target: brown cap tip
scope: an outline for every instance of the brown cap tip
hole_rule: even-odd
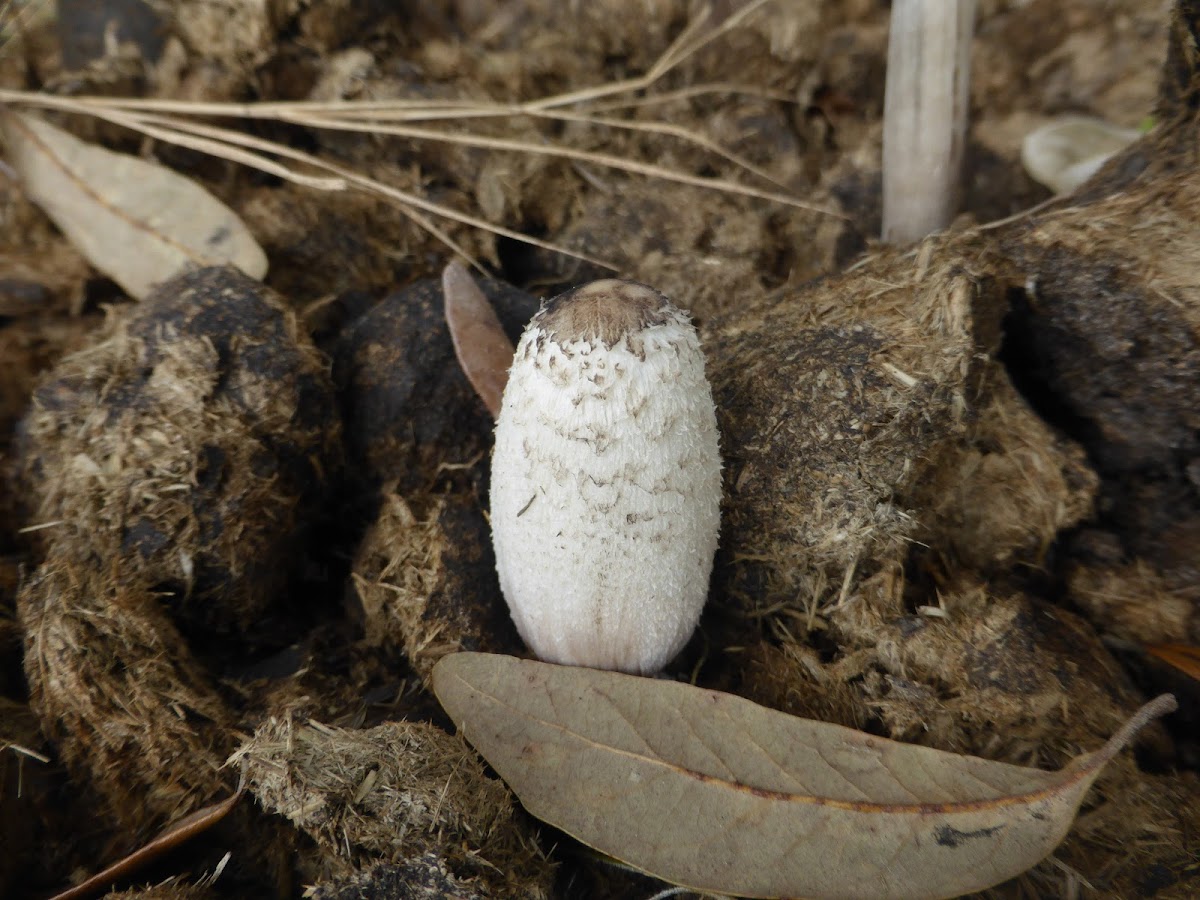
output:
[[[557,296],[546,305],[539,317],[539,325],[554,341],[601,340],[609,348],[628,335],[633,335],[649,326],[665,324],[676,319],[678,312],[667,298],[649,286],[631,280],[605,279],[580,286]]]

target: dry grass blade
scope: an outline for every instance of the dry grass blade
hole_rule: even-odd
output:
[[[97,117],[166,142],[230,160],[309,188],[328,191],[348,190],[349,185],[346,178],[306,175],[274,161],[264,154],[270,152],[280,153],[283,146],[256,139],[247,145],[258,147],[263,153],[251,152],[229,141],[203,136],[203,132],[192,134],[169,127],[179,123],[163,118],[164,127],[155,125],[151,121],[117,112],[104,112]],[[408,217],[451,249],[479,266],[473,257],[442,229],[414,210],[405,208]],[[212,133],[224,136],[238,133],[216,128]],[[570,252],[564,249],[558,252]]]
[[[406,110],[434,119],[456,115],[469,116],[476,112],[497,115],[521,110],[520,105],[496,104],[487,101],[440,99],[436,101],[417,99],[306,101],[265,101],[243,102],[180,100],[164,98],[116,97],[98,95],[78,96],[63,96],[0,88],[0,101],[31,104],[75,112],[88,112],[94,109],[114,109],[132,112],[148,112],[196,117],[216,116],[241,119],[275,119],[279,113],[296,111],[333,114],[341,111]]]
[[[556,105],[547,109],[541,101],[501,103],[478,99],[440,100],[409,99],[310,101],[258,101],[250,103],[214,102],[160,98],[89,96],[68,97],[0,88],[0,100],[79,112],[98,108],[192,116],[217,116],[245,119],[273,119],[280,113],[308,112],[322,115],[370,118],[375,116],[403,121],[434,121],[450,119],[491,118],[520,114],[541,115],[560,110]],[[740,95],[793,104],[796,98],[791,94],[733,82],[709,82],[649,95],[589,103],[584,108],[596,112],[649,106],[713,95]]]
[[[702,12],[684,30],[644,75],[612,83],[550,96],[523,105],[527,111],[540,110],[592,101],[600,98],[648,89],[666,74],[713,41],[737,27],[772,0],[752,0],[706,32],[704,30],[713,7],[711,3],[703,8]]]
[[[643,75],[522,103],[497,104],[478,100],[323,102],[213,103],[132,98],[64,97],[0,90],[0,101],[90,115],[137,131],[148,136],[236,162],[310,188],[325,190],[359,189],[395,202],[410,219],[466,258],[472,258],[427,216],[441,218],[610,268],[607,262],[440,205],[345,167],[277,143],[252,137],[232,129],[195,122],[198,115],[282,121],[312,128],[382,134],[496,150],[542,155],[602,166],[642,176],[748,197],[840,217],[839,212],[803,201],[783,191],[761,190],[729,179],[701,177],[648,162],[568,147],[466,132],[453,132],[401,124],[412,121],[453,121],[521,115],[660,134],[686,141],[778,186],[771,174],[695,131],[663,122],[636,122],[563,110],[567,106],[582,106],[648,89],[694,54],[742,24],[771,0],[754,0],[722,18],[715,5],[706,5]],[[703,85],[662,95],[663,102],[719,90],[721,85]],[[639,97],[606,104],[604,108],[616,109],[658,102],[659,98]],[[307,173],[279,160],[327,173],[323,175]]]
[[[591,104],[588,108],[593,112],[604,112],[622,109],[641,108],[668,103],[685,101],[704,96],[719,95],[729,96],[734,95],[791,104],[796,103],[796,97],[788,92],[766,89],[756,85],[730,82],[712,82],[699,84],[651,95]]]
[[[187,147],[258,169],[299,184],[326,190],[343,189],[353,186],[396,203],[407,216],[447,245],[450,249],[477,264],[466,250],[414,209],[421,209],[433,215],[612,269],[617,267],[601,259],[497,225],[430,201],[355,171],[276,142],[261,139],[227,128],[159,115],[130,112],[112,104],[20,92],[0,91],[0,100],[88,115],[152,136],[165,142]],[[334,174],[335,178],[323,178],[307,175],[269,159],[268,153]],[[247,148],[258,152],[243,152]]]
[[[262,154],[247,151],[226,141],[222,141],[197,135],[182,134],[177,130],[152,124],[150,120],[117,112],[106,112],[96,116],[106,121],[126,127],[162,141],[226,159],[309,188],[326,191],[345,191],[348,185],[345,179],[337,177],[309,176],[282,165]],[[163,119],[164,126],[171,121]],[[266,142],[263,142],[263,149],[267,148]]]
[[[777,180],[773,174],[740,155],[726,148],[694,130],[664,122],[646,122],[625,120],[593,115],[574,114],[562,112],[547,112],[540,115],[557,120],[587,124],[614,130],[636,131],[673,137],[691,144],[720,157],[746,171],[785,190],[786,186]]]
[[[425,120],[451,117],[443,105],[428,107],[349,103],[336,104],[191,104],[151,101],[115,101],[109,98],[57,98],[0,90],[0,100],[87,114],[145,132],[152,123],[179,131],[199,132],[191,121],[167,118],[164,114],[217,115],[276,120],[311,128],[387,135],[567,159],[667,181],[735,195],[746,196],[844,219],[844,215],[834,209],[800,200],[787,192],[761,190],[727,179],[702,177],[646,162],[569,147],[462,132],[452,132],[395,123],[395,118]],[[772,183],[778,183],[771,174],[696,132],[665,123],[633,122],[584,115],[542,111],[537,104],[486,106],[474,104],[453,111],[458,119],[521,114],[576,121],[590,121],[602,126],[671,135],[697,145]],[[260,159],[238,159],[217,150],[217,154],[303,184],[304,176],[282,173]],[[495,227],[477,220],[468,222],[443,207],[425,204],[426,211],[501,234]],[[258,139],[257,146],[265,152],[286,155],[287,147]],[[235,144],[234,131],[209,126],[211,135],[221,134],[224,140]],[[338,167],[304,154],[308,164],[333,170]],[[514,231],[504,235],[530,244],[536,242]],[[160,133],[151,135],[178,144],[180,139]],[[550,246],[554,251],[580,256],[564,248]],[[333,189],[319,182],[315,187]]]
[[[256,161],[265,158],[262,154],[273,154],[332,174],[346,186],[353,186],[393,201],[416,223],[432,233],[456,252],[471,260],[471,255],[414,209],[420,209],[433,215],[546,249],[612,269],[616,267],[600,259],[496,225],[418,196],[347,168],[285,145],[251,136],[235,130],[191,121],[144,114],[132,115],[111,111],[89,112],[100,118],[145,133],[151,128],[158,139],[232,159],[239,147],[258,151],[235,160],[257,168]],[[284,177],[304,183],[312,178],[283,166]],[[279,169],[278,164],[272,163],[272,169]]]
[[[616,130],[636,131],[670,136],[689,143],[730,162],[736,166],[786,190],[786,186],[781,183],[768,171],[694,130],[664,122],[628,120],[556,110],[534,110],[521,107],[491,106],[444,110],[381,107],[361,110],[356,106],[348,110],[342,107],[313,111],[320,114],[317,118],[297,120],[295,124],[304,124],[320,128],[331,120],[342,122],[347,130],[355,130],[351,125],[368,132],[379,133],[378,123],[422,122],[521,115],[542,119],[580,123]],[[534,152],[555,156],[560,148],[538,144]],[[446,133],[446,139],[457,137],[452,133]],[[706,179],[706,185],[714,187],[715,183]]]
[[[519,140],[466,133],[445,132],[434,129],[372,122],[355,122],[344,119],[309,114],[297,115],[284,114],[279,117],[294,124],[325,129],[380,134],[448,143],[479,148],[548,156],[592,164],[671,182],[760,199],[841,218],[842,214],[823,206],[806,202],[785,193],[759,190],[730,180],[697,176],[654,164],[629,159],[609,154]]]

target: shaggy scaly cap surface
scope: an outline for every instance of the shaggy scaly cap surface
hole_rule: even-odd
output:
[[[706,596],[719,525],[720,465],[715,414],[698,339],[688,317],[655,290],[633,282],[604,279],[552,299],[530,322],[517,348],[497,425],[492,473],[491,520],[501,586],[521,636],[540,658],[553,662],[642,673],[656,672],[683,647],[696,626]]]

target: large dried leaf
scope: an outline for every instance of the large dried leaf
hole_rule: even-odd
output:
[[[1175,708],[1174,698],[1166,694],[1141,709],[1101,750],[1079,756],[1059,772],[1046,772],[899,743],[838,726],[795,718],[730,695],[677,683],[476,653],[444,657],[433,670],[433,689],[452,719],[532,813],[595,848],[657,877],[699,890],[753,897],[862,898],[944,898],[986,888],[1020,873],[1048,855],[1064,837],[1085,794],[1101,769],[1148,721]]]
[[[266,255],[236,214],[196,183],[158,164],[89,144],[34,117],[3,110],[0,123],[10,165],[19,173],[24,189],[96,268],[113,278],[129,295],[141,300],[154,285],[176,275],[187,266],[234,265],[253,278],[263,278],[267,269]]]

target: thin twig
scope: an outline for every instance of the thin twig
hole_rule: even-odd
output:
[[[597,115],[597,111],[625,109],[687,99],[720,90],[722,85],[699,85],[653,97],[616,97],[645,90],[711,43],[739,26],[771,0],[752,0],[718,23],[710,23],[711,5],[689,23],[648,70],[640,76],[515,104],[472,100],[413,100],[216,103],[139,98],[65,97],[0,89],[0,101],[90,115],[159,140],[217,156],[310,188],[332,191],[356,188],[395,202],[407,217],[478,267],[478,263],[425,213],[610,268],[607,262],[485,221],[313,155],[232,129],[196,121],[196,116],[283,121],[312,128],[372,133],[567,159],[677,183],[769,201],[838,217],[842,214],[782,192],[762,190],[727,179],[700,177],[654,164],[576,148],[465,132],[453,132],[402,124],[414,121],[458,121],[519,115],[666,135],[692,144],[782,188],[770,173],[696,131],[669,123],[634,121]],[[277,160],[286,160],[326,174],[308,174]],[[591,103],[591,110],[566,111],[563,107]],[[787,100],[787,95],[770,95],[770,99]],[[731,85],[730,93],[745,90]]]
[[[644,75],[586,89],[572,91],[549,97],[525,105],[527,109],[547,109],[590,101],[620,93],[633,92],[647,89],[669,72],[714,40],[734,29],[771,0],[753,0],[727,18],[707,34],[695,37],[707,21],[708,6],[702,15],[688,25]]]
[[[610,129],[652,133],[677,138],[707,151],[785,190],[787,186],[776,179],[771,173],[700,133],[685,127],[665,122],[621,119],[578,112],[574,113],[557,110],[528,110],[518,106],[497,106],[455,111],[441,110],[397,109],[379,108],[358,112],[355,108],[348,112],[344,107],[320,113],[318,118],[299,118],[292,120],[294,124],[303,124],[321,128],[330,120],[342,120],[362,126],[362,130],[380,134],[378,123],[433,122],[449,119],[455,120],[523,116],[539,119],[587,124]],[[552,145],[540,145],[545,152],[552,152]]]
[[[564,254],[614,270],[615,266],[595,257],[500,226],[437,203],[299,150],[232,130],[187,120],[175,120],[164,117],[145,115],[126,115],[116,112],[96,113],[105,120],[145,133],[147,128],[154,128],[156,138],[181,145],[189,135],[213,139],[213,152],[221,156],[220,145],[229,144],[274,154],[336,175],[345,182],[398,203],[406,214],[412,216],[412,207],[434,215],[555,252]],[[451,240],[448,245],[468,259],[473,258]],[[422,227],[429,225],[428,220],[420,217],[412,219]],[[449,239],[434,232],[441,240]]]
[[[708,95],[735,96],[743,96],[775,102],[797,104],[797,97],[789,92],[733,82],[708,82],[650,95],[592,104],[587,108],[594,112],[608,111],[631,108],[641,108],[673,102],[685,101]]]
[[[282,112],[290,123],[319,128],[385,133],[379,126],[406,123],[524,116],[545,120],[573,122],[613,129],[654,133],[678,138],[710,152],[762,178],[785,188],[767,171],[700,133],[684,127],[665,122],[631,120],[557,110],[528,109],[521,105],[501,105],[454,109],[380,107],[361,109],[357,104],[352,106],[343,104],[326,110],[290,109]],[[439,139],[451,140],[474,137],[469,134],[438,131]],[[540,152],[557,156],[558,147],[542,144],[533,146]],[[478,136],[482,140],[488,140],[487,136]]]
[[[823,206],[803,201],[782,192],[762,190],[725,179],[696,176],[654,164],[628,159],[610,154],[520,140],[465,133],[454,133],[413,126],[376,123],[363,123],[318,116],[284,116],[284,120],[297,124],[326,129],[389,135],[419,140],[429,140],[479,148],[549,156],[589,163],[667,181],[765,200],[844,219],[842,214]]]
[[[787,193],[762,190],[727,179],[701,177],[653,164],[609,154],[535,142],[467,133],[457,133],[406,125],[352,120],[344,114],[337,116],[322,115],[306,104],[262,104],[265,114],[254,117],[281,121],[312,128],[396,136],[419,140],[429,140],[487,149],[542,155],[589,163],[671,182],[760,199],[839,218],[846,218],[842,213],[821,205],[800,200]],[[191,131],[195,126],[184,121],[155,117],[143,112],[155,108],[144,103],[131,101],[116,102],[111,98],[67,98],[0,90],[0,100],[88,114],[112,121],[113,113],[135,113],[138,120]],[[693,141],[758,175],[776,183],[770,174],[693,132],[663,123],[661,130]],[[215,106],[225,108],[218,114],[244,116],[251,107],[235,104],[197,104],[211,109]],[[622,127],[640,130],[653,130],[647,123],[623,123]],[[176,112],[180,104],[167,102],[160,111]],[[245,159],[245,164],[260,168],[258,163]],[[617,120],[605,120],[604,124],[615,127]],[[281,177],[298,180],[288,175],[274,172]],[[232,130],[224,129],[224,135],[236,134]]]

